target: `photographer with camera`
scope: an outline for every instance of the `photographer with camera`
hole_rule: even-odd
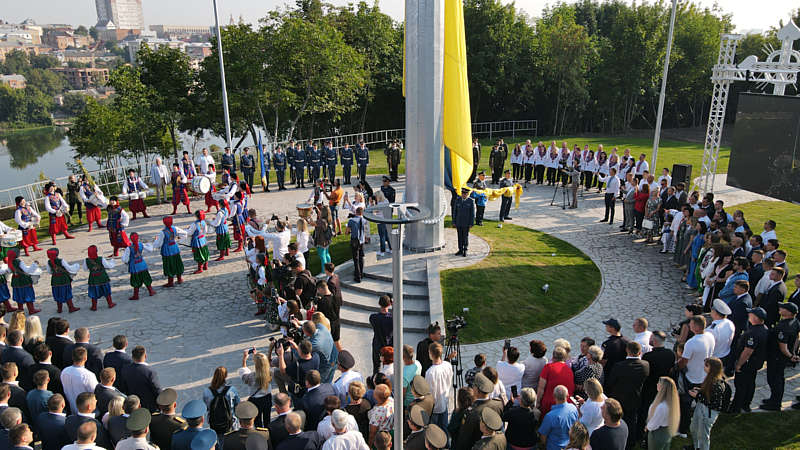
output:
[[[314,300],[316,311],[321,312],[330,322],[331,328],[330,332],[335,345],[338,350],[343,350],[339,342],[340,338],[340,309],[342,305],[341,298],[336,296],[331,292],[327,283],[325,280],[317,280],[316,285],[316,291],[317,295]]]
[[[569,176],[571,181],[569,186],[569,190],[571,197],[571,203],[569,207],[571,209],[576,209],[578,204],[577,201],[577,194],[580,184],[580,178],[582,173],[580,169],[580,160],[575,160],[572,167],[568,167],[563,169],[565,174]]]
[[[319,372],[324,383],[331,383],[335,370],[338,357],[338,350],[334,344],[332,337],[328,329],[323,325],[318,325],[311,321],[306,321],[301,324],[296,318],[291,320],[295,327],[302,328],[302,332],[311,344],[313,352],[319,355]]]
[[[313,352],[311,343],[307,340],[301,338],[298,344],[293,338],[287,337],[277,340],[270,338],[270,354],[275,351],[277,361],[273,360],[273,373],[273,379],[280,392],[289,393],[294,403],[305,394],[304,382],[306,374],[312,370],[319,370],[320,362],[319,354]]]
[[[303,308],[307,310],[311,307],[312,303],[316,296],[316,283],[315,279],[308,270],[306,270],[302,263],[297,260],[293,260],[290,264],[291,270],[295,278],[294,286],[295,296]]]

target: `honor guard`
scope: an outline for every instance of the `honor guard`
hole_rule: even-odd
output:
[[[254,157],[249,152],[249,147],[245,147],[242,154],[240,156],[240,167],[242,171],[244,179],[251,187],[253,184],[253,178],[255,170],[255,166]],[[266,176],[268,181],[268,173],[266,173],[261,176]],[[268,167],[265,165],[265,169]]]
[[[314,146],[311,139],[309,139],[304,149],[307,165],[306,163],[307,169],[308,181],[313,183],[312,171],[313,173],[313,167],[311,154],[314,149]]]
[[[172,445],[172,438],[174,433],[187,429],[187,421],[181,417],[176,415],[176,406],[177,394],[175,390],[171,388],[167,388],[160,393],[156,399],[159,411],[152,414],[150,426],[150,436],[153,443],[161,449],[170,449]]]
[[[332,182],[335,179],[336,175],[337,156],[337,152],[335,148],[333,148],[332,144],[329,140],[325,145],[324,150],[325,162],[327,169],[326,177]]]
[[[235,414],[239,420],[240,426],[239,430],[230,431],[223,436],[222,441],[222,448],[225,450],[246,450],[246,442],[249,436],[256,434],[261,434],[268,442],[269,438],[269,430],[266,428],[259,428],[254,426],[254,419],[258,414],[258,408],[252,402],[246,401],[242,401],[235,407]]]
[[[494,410],[498,415],[503,413],[503,402],[498,398],[490,399],[489,396],[494,390],[494,385],[483,373],[478,373],[475,378],[474,382],[476,399],[470,412],[468,412],[458,434],[454,439],[453,449],[462,450],[468,450],[472,448],[474,444],[480,440],[482,436],[481,430],[482,416],[483,411],[487,409]]]
[[[446,448],[447,444],[447,433],[438,426],[434,424],[429,424],[425,429],[425,443],[427,444],[426,448],[430,450],[437,450]]]
[[[114,449],[119,450],[159,450],[159,447],[150,444],[147,440],[147,436],[151,422],[151,416],[149,412],[146,408],[139,408],[132,411],[125,422],[126,429],[130,432],[130,437],[119,441]]]
[[[306,164],[306,155],[304,151],[298,142],[295,147],[294,154],[294,180],[297,188],[305,188],[304,172],[304,168]]]
[[[235,158],[231,151],[230,147],[225,147],[224,152],[221,158],[221,164],[223,169],[227,169],[231,176],[235,176],[236,172],[235,162]]]
[[[309,181],[316,184],[316,183],[320,178],[320,172],[322,165],[322,153],[319,149],[317,144],[313,144],[310,150],[311,177]]]
[[[351,175],[351,168],[353,164],[353,160],[354,154],[352,149],[349,144],[345,144],[344,147],[339,150],[340,155],[340,161],[342,166],[343,174],[344,184],[348,185],[352,183],[350,181]]]
[[[182,416],[187,422],[187,428],[181,431],[176,432],[172,437],[172,441],[171,450],[192,450],[196,448],[193,441],[197,439],[199,443],[196,445],[204,444],[205,436],[200,436],[203,434],[213,433],[213,442],[216,442],[216,433],[212,430],[202,428],[204,423],[204,418],[207,412],[205,404],[200,400],[192,400],[185,405],[182,411]],[[211,445],[205,449],[210,449]]]
[[[411,407],[408,415],[407,424],[411,431],[410,432],[404,442],[404,450],[426,450],[425,441],[425,427],[428,425],[429,417],[421,407],[417,405]]]
[[[287,154],[283,152],[283,148],[279,145],[276,149],[272,159],[273,166],[276,173],[277,180],[278,186],[278,190],[285,190],[285,173],[287,165]]]
[[[356,161],[358,168],[358,174],[359,180],[365,180],[366,178],[367,169],[369,162],[369,151],[366,144],[361,140],[357,149],[355,153]]]
[[[285,153],[286,155],[286,160],[290,175],[290,183],[293,184],[295,183],[295,145],[293,140],[290,140],[287,145]]]

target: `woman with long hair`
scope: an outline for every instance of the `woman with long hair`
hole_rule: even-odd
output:
[[[253,403],[258,407],[259,413],[255,419],[254,426],[259,427],[264,427],[269,423],[272,400],[270,385],[272,379],[271,374],[269,361],[267,357],[264,353],[258,352],[253,348],[244,350],[242,360],[242,367],[239,368],[238,373],[243,383],[251,387],[252,391],[248,400]],[[247,365],[247,360],[252,353],[255,366],[253,371]]]
[[[458,433],[465,420],[466,416],[475,400],[475,396],[471,388],[467,387],[462,387],[458,389],[456,396],[456,406],[450,418],[448,425],[447,430],[451,436],[456,436]]]
[[[34,353],[33,350],[39,343],[43,343],[45,341],[40,320],[38,316],[31,316],[26,322],[25,327],[23,348],[30,353]]]
[[[368,412],[369,424],[369,446],[374,444],[376,434],[380,431],[391,431],[393,426],[394,406],[391,389],[387,384],[377,384],[374,390],[374,398],[375,402],[373,408]]]
[[[699,283],[695,272],[698,262],[697,260],[699,255],[700,250],[705,241],[705,235],[707,230],[707,226],[703,221],[698,221],[695,227],[696,233],[685,251],[689,252],[690,256],[690,263],[687,274],[687,287],[690,289],[697,289]]]
[[[668,450],[673,437],[677,432],[680,419],[680,410],[678,394],[674,381],[669,377],[661,376],[657,385],[657,393],[655,398],[649,408],[646,426],[648,433],[648,450]]]
[[[211,407],[212,402],[216,396],[221,396],[227,401],[231,412],[235,411],[236,406],[240,403],[240,397],[235,387],[227,384],[227,370],[224,366],[220,366],[215,369],[210,385],[203,391],[203,400],[208,410],[207,422],[210,428],[219,434],[224,434],[232,430],[238,430],[239,426],[238,420],[234,414],[232,414],[232,423],[216,423],[213,419],[215,415]]]
[[[581,403],[580,397],[578,400],[580,404],[579,409],[580,418],[579,420],[586,427],[589,437],[593,431],[604,425],[604,420],[602,416],[602,408],[607,398],[603,391],[602,385],[597,378],[589,378],[583,384],[583,389],[589,398]]]
[[[711,430],[722,409],[726,383],[723,377],[723,365],[720,359],[712,357],[705,360],[704,368],[706,376],[700,387],[692,389],[687,393],[696,399],[696,407],[691,421],[690,430],[694,449],[708,450],[710,446],[710,438]]]
[[[586,450],[589,446],[589,441],[590,435],[586,428],[582,423],[578,421],[573,424],[569,431],[569,442],[565,448],[568,450]]]
[[[312,236],[313,243],[317,250],[317,254],[320,260],[321,268],[327,263],[332,261],[329,253],[329,249],[333,236],[333,231],[331,227],[331,216],[330,209],[327,205],[318,209],[317,219],[314,228]]]
[[[113,396],[109,402],[107,407],[107,411],[101,419],[103,425],[107,428],[108,424],[110,418],[120,416],[124,413],[123,406],[124,400],[125,398],[121,396]]]
[[[7,336],[13,332],[19,330],[24,334],[26,325],[26,316],[23,310],[16,310],[11,316],[7,330]]]
[[[311,320],[317,325],[323,324],[329,331],[331,328],[331,324],[329,320],[323,313],[319,312],[314,312],[311,317]]]
[[[296,241],[298,248],[298,252],[303,254],[305,261],[308,261],[309,255],[309,250],[310,236],[308,226],[308,222],[304,219],[300,218],[296,223]]]

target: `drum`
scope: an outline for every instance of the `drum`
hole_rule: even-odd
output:
[[[8,248],[16,247],[18,242],[22,240],[22,230],[12,230],[5,234],[0,234],[0,246]]]
[[[88,199],[89,202],[103,209],[105,209],[108,205],[108,201],[104,195],[96,193],[93,193]]]
[[[140,194],[137,192],[130,192],[128,195],[128,200],[137,200],[140,198]]]
[[[199,194],[205,194],[211,190],[211,182],[208,177],[203,176],[193,177],[191,184],[191,190]]]
[[[307,222],[311,220],[311,216],[313,208],[313,205],[303,203],[296,206],[298,213],[299,217],[306,220]]]
[[[42,274],[42,270],[41,269],[37,269],[33,274],[30,274],[31,280],[32,278],[32,283],[33,285],[37,285]]]

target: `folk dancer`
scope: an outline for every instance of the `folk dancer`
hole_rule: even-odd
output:
[[[100,223],[102,214],[101,209],[102,205],[93,202],[98,201],[104,196],[97,185],[91,186],[88,182],[87,178],[83,175],[82,179],[82,183],[79,191],[79,195],[86,208],[86,214],[89,227],[87,231],[92,231],[93,224],[96,223],[99,229],[106,227]],[[93,195],[96,200],[93,200]]]
[[[209,180],[211,186],[209,190],[205,195],[205,203],[207,207],[206,212],[210,212],[212,207],[216,207],[218,213],[220,208],[219,206],[219,202],[213,197],[213,193],[217,191],[216,186],[216,173],[215,168],[213,164],[209,165],[205,174],[204,174]]]
[[[145,244],[140,242],[138,233],[135,232],[130,235],[130,245],[124,251],[121,258],[123,262],[127,264],[130,277],[130,284],[134,289],[133,294],[128,300],[139,300],[139,290],[143,284],[147,289],[150,296],[154,296],[156,293],[152,287],[152,279],[149,273],[147,264],[143,257],[143,252],[154,252],[154,246],[150,244]]]
[[[278,190],[286,190],[285,183],[285,179],[287,164],[287,156],[284,152],[282,146],[277,146],[273,154],[272,159],[272,164],[276,173],[276,175],[278,186]]]
[[[56,248],[47,250],[47,256],[48,260],[46,264],[47,271],[51,276],[51,289],[53,297],[57,305],[57,312],[61,314],[63,305],[66,302],[70,313],[80,310],[73,303],[72,282],[72,278],[80,269],[80,264],[71,264],[64,260],[58,257],[59,253],[58,249]]]
[[[186,230],[188,235],[191,236],[191,247],[194,260],[198,263],[198,267],[194,274],[198,274],[208,269],[209,252],[206,238],[207,226],[205,219],[205,212],[198,209],[195,213],[196,220]]]
[[[343,176],[344,182],[343,184],[349,185],[351,176],[351,170],[353,163],[354,153],[352,149],[349,144],[345,144],[344,147],[339,150],[339,157],[342,167]]]
[[[31,275],[39,273],[39,268],[36,261],[29,266],[17,258],[17,252],[14,250],[9,250],[7,254],[7,258],[9,269],[12,273],[11,288],[12,286],[13,299],[18,305],[17,310],[24,310],[23,305],[27,304],[28,314],[34,314],[42,311],[35,308],[35,292],[33,288],[33,282]]]
[[[13,231],[13,229],[1,221],[0,222],[0,234],[5,234]],[[0,246],[0,261],[4,260],[6,256],[6,252],[12,247],[8,247]]]
[[[190,159],[187,151],[183,151],[183,156],[180,162],[181,163],[180,167],[183,173],[189,181],[196,176],[196,172],[194,162]]]
[[[45,187],[46,194],[44,204],[50,218],[49,231],[52,240],[52,244],[56,246],[56,234],[63,233],[66,239],[74,239],[74,236],[69,234],[65,216],[68,211],[68,205],[60,193],[56,192],[55,184],[49,182]]]
[[[107,270],[113,268],[116,264],[113,259],[109,259],[99,256],[97,246],[92,245],[87,248],[87,257],[83,263],[83,269],[89,272],[88,283],[88,294],[92,302],[91,311],[96,311],[98,299],[104,296],[110,309],[117,305],[112,302],[110,281]]]
[[[2,260],[0,260],[0,302],[2,302],[5,307],[5,312],[12,312],[18,310],[10,304],[11,294],[9,290],[7,281],[6,274],[11,273],[11,271],[6,261],[8,261],[7,256],[4,256]]]
[[[219,256],[214,260],[219,261],[224,260],[224,257],[229,255],[231,244],[231,240],[227,223],[227,220],[229,216],[229,207],[228,203],[224,198],[221,201],[223,207],[218,210],[214,218],[209,224],[214,227],[216,235],[216,246],[219,252]]]
[[[237,241],[238,245],[234,252],[238,252],[242,251],[244,242],[246,236],[244,227],[246,222],[245,218],[246,210],[243,201],[243,192],[236,192],[234,196],[235,200],[231,206],[232,208],[230,216],[232,221],[233,233],[233,238]]]
[[[163,217],[164,228],[159,232],[153,245],[154,248],[159,248],[162,259],[163,273],[169,280],[163,287],[174,287],[173,281],[177,276],[177,284],[181,284],[184,271],[184,267],[177,241],[182,237],[188,235],[185,230],[173,226],[173,220],[171,216]]]
[[[21,195],[15,198],[16,207],[15,216],[15,221],[22,232],[23,237],[20,245],[26,256],[29,256],[28,247],[33,247],[33,251],[43,250],[38,245],[38,240],[36,227],[40,221],[40,215],[28,205],[25,199]]]
[[[128,172],[128,177],[125,183],[123,183],[122,192],[126,195],[135,195],[137,198],[129,200],[129,207],[133,215],[131,220],[135,220],[138,212],[141,212],[145,218],[150,218],[146,211],[146,207],[144,200],[148,190],[148,186],[144,182],[136,173],[132,168]]]
[[[130,242],[125,232],[125,228],[129,225],[129,218],[127,213],[119,204],[117,196],[111,196],[108,208],[107,206],[108,217],[106,224],[111,244],[113,248],[113,256],[118,256],[118,249],[130,247]]]
[[[239,186],[238,182],[230,174],[226,169],[224,169],[220,186],[220,194],[226,201],[230,202],[235,194],[238,190]]]
[[[186,174],[182,171],[179,165],[176,162],[173,166],[173,170],[171,176],[171,182],[173,191],[172,198],[173,211],[170,215],[176,215],[178,204],[183,203],[186,207],[188,215],[192,213],[190,209],[190,202],[187,191],[187,184],[188,182]]]

